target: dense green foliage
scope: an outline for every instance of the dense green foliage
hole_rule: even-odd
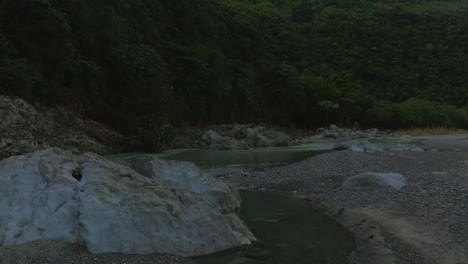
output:
[[[394,128],[417,126],[451,126],[468,127],[468,28],[468,1],[340,0],[62,0],[21,1],[0,0],[0,93],[20,96],[34,102],[65,105],[90,117],[105,121],[132,135],[154,130],[160,127],[228,122],[258,122],[309,127],[322,125],[328,121],[346,125],[358,122],[362,125]]]

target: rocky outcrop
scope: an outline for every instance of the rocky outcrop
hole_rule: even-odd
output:
[[[246,135],[247,135],[246,140],[249,146],[254,147],[276,147],[289,146],[291,143],[291,139],[289,136],[282,132],[271,129],[264,130],[260,130],[248,129]]]
[[[359,140],[361,141],[349,141],[336,143],[334,147],[332,148],[335,150],[351,150],[357,152],[379,152],[384,150],[380,146],[376,145],[364,140]]]
[[[215,131],[211,130],[208,130],[202,137],[203,140],[209,145],[210,149],[215,150],[245,150],[249,148],[247,144],[243,141],[234,139],[234,138],[229,137],[220,135],[220,134]]]
[[[192,167],[188,173],[180,172],[189,166],[184,163],[179,167],[177,163],[152,162],[147,156],[140,160],[131,160],[131,164],[145,176],[127,166],[99,157],[94,154],[77,155],[58,149],[48,149],[21,156],[16,156],[0,161],[0,246],[21,244],[38,240],[55,240],[83,244],[93,253],[115,252],[132,253],[166,253],[184,256],[193,256],[207,254],[237,246],[249,244],[256,239],[235,213],[220,208],[235,208],[240,202],[236,193],[231,193],[232,189],[212,179],[202,179],[207,175],[195,174]],[[174,179],[170,179],[171,175],[185,182],[179,183]],[[214,194],[209,192],[210,188],[214,190]]]
[[[396,190],[400,189],[407,185],[407,180],[403,175],[395,173],[378,173],[368,172],[351,177],[345,181],[342,185],[343,188],[366,187],[381,187]]]
[[[0,95],[0,159],[13,155],[22,154],[52,146],[83,151],[89,151],[101,154],[106,154],[114,150],[112,146],[119,142],[123,137],[119,134],[94,121],[83,120],[62,109],[48,109],[41,107],[36,107],[18,98],[13,98]]]
[[[299,143],[311,143],[323,141],[338,140],[355,140],[366,139],[381,138],[387,136],[391,136],[393,135],[391,131],[384,131],[376,129],[376,128],[364,130],[357,129],[341,128],[335,125],[331,125],[327,128],[319,128],[316,130],[316,134],[299,140]]]
[[[424,149],[419,147],[415,145],[398,144],[384,147],[380,145],[371,143],[365,140],[352,140],[350,141],[339,142],[334,145],[333,150],[349,150],[357,152],[372,152],[391,151],[395,152],[404,151],[410,151],[421,152],[425,151]]]
[[[260,147],[273,147],[288,146],[292,144],[291,138],[285,133],[271,129],[266,129],[262,126],[248,125],[236,125],[238,124],[230,126],[226,125],[220,127],[224,132],[224,136],[215,131],[209,130],[203,134],[202,138],[210,147],[210,149],[221,150],[229,150],[244,149]]]

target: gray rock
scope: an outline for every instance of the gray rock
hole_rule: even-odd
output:
[[[396,145],[391,147],[390,150],[391,151],[410,151],[423,152],[424,150],[424,149],[419,147],[415,145],[410,145],[398,144]]]
[[[246,139],[247,144],[252,147],[273,147],[288,146],[290,145],[292,141],[290,137],[286,134],[282,132],[271,129],[267,129],[260,133],[258,133],[250,134]]]
[[[156,159],[152,156],[146,155],[115,161],[133,169],[142,175],[156,180],[166,186],[176,189],[184,189],[192,191],[200,195],[206,199],[216,204],[224,212],[233,212],[240,208],[241,200],[239,192],[229,184],[220,181],[215,178],[208,175],[202,170],[193,164],[188,162],[174,161],[168,160]]]
[[[339,137],[339,133],[335,131],[327,130],[326,130],[322,132],[323,137],[329,139],[335,139]]]
[[[407,180],[403,175],[395,173],[378,173],[368,172],[351,177],[345,181],[342,185],[343,188],[366,187],[382,187],[391,189],[398,190],[407,185]]]
[[[246,128],[244,132],[246,138],[251,138],[255,137],[255,136],[257,133],[255,129],[251,128]]]
[[[10,156],[27,153],[51,146],[72,149],[76,148],[82,151],[90,151],[102,154],[106,154],[115,149],[116,142],[120,142],[123,138],[123,136],[115,132],[96,122],[88,120],[83,120],[62,109],[45,108],[40,106],[34,106],[19,98],[15,98],[6,96],[0,96],[0,159]]]
[[[336,145],[332,148],[335,150],[349,150],[347,149],[357,152],[380,152],[384,150],[380,147],[367,141],[344,141],[346,142],[341,142],[334,144]]]
[[[211,150],[245,150],[249,148],[247,144],[243,141],[237,140],[233,138],[227,137],[221,135],[215,131],[211,130],[205,132],[202,138],[205,142],[209,144]]]
[[[339,128],[337,127],[339,126],[332,124],[328,127],[332,130],[336,130]]]
[[[203,255],[250,243],[256,239],[235,213],[224,212],[220,207],[235,207],[234,202],[224,202],[235,198],[238,194],[224,194],[219,196],[210,194],[208,188],[212,187],[218,193],[231,191],[225,186],[214,186],[215,182],[200,176],[190,176],[194,171],[185,174],[180,171],[188,167],[186,163],[178,167],[176,163],[154,165],[149,161],[142,161],[142,172],[151,173],[151,178],[143,175],[128,167],[100,157],[94,154],[75,155],[58,149],[47,149],[24,156],[16,156],[0,161],[0,246],[16,245],[39,240],[54,240],[82,244],[92,253],[116,252],[142,254],[151,253],[165,253],[186,256]],[[188,182],[179,183],[168,178],[171,170],[175,170],[172,175]],[[233,198],[219,198],[228,196]]]
[[[327,129],[325,128],[319,128],[315,131],[318,133],[321,133],[325,131]]]
[[[217,142],[223,140],[224,137],[222,136],[217,132],[212,130],[209,130],[203,134],[202,138],[205,142],[210,144],[214,142]]]

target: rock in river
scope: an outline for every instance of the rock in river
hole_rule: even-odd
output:
[[[93,154],[74,154],[58,149],[46,149],[26,155],[13,157],[0,161],[0,246],[15,245],[37,240],[56,240],[85,245],[92,253],[116,252],[141,254],[150,253],[166,253],[184,256],[193,256],[207,254],[237,246],[249,244],[256,239],[235,213],[224,209],[238,206],[237,193],[231,194],[232,189],[212,179],[202,179],[208,175],[201,174],[194,176],[189,173],[174,172],[184,183],[171,182],[165,174],[171,171],[184,170],[188,165],[183,163],[179,168],[177,163],[159,164],[161,168],[148,171],[135,166],[143,175],[128,166],[122,165]],[[151,162],[147,156],[141,163],[143,167],[147,164]],[[210,187],[217,195],[210,194]]]

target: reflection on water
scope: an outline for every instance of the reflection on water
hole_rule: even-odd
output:
[[[238,248],[198,258],[197,261],[202,264],[290,264],[310,264],[314,263],[331,264],[341,264],[346,263],[347,257],[355,248],[354,238],[345,228],[321,213],[312,209],[305,200],[279,194],[242,191],[243,204],[241,209],[240,216],[256,236],[259,241],[251,246]]]
[[[221,166],[237,164],[248,165],[276,165],[287,164],[303,160],[309,157],[328,151],[333,147],[329,144],[310,144],[308,145],[302,145],[291,147],[265,148],[258,149],[244,150],[219,151],[215,150],[198,150],[172,151],[164,153],[159,157],[168,159],[186,161],[192,162],[199,166],[207,168]]]

